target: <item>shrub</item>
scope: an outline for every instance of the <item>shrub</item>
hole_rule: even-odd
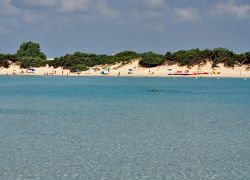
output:
[[[71,66],[70,68],[70,72],[76,72],[83,71],[87,71],[89,69],[86,65],[82,64],[78,64],[78,65]]]
[[[0,67],[9,68],[9,64],[10,65],[8,61],[6,60],[0,60]]]
[[[20,67],[22,68],[37,67],[42,67],[46,66],[47,62],[47,61],[38,57],[25,57],[27,58],[23,58],[20,62]]]
[[[21,44],[19,49],[17,51],[16,56],[20,58],[31,57],[35,58],[38,57],[45,60],[46,59],[46,55],[42,52],[41,53],[40,45],[37,43],[36,43],[29,41],[30,42],[25,42]]]
[[[140,65],[146,67],[155,67],[163,64],[164,60],[162,55],[157,54],[153,52],[150,52],[142,54],[142,57],[140,61],[139,62]]]

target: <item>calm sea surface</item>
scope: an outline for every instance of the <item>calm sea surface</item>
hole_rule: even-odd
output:
[[[18,179],[22,180],[31,179],[51,180],[86,179],[124,180],[133,179],[222,179],[250,179],[250,79],[226,79],[160,78],[138,78],[52,77],[2,77],[0,79],[0,179],[7,180]],[[161,91],[150,91],[157,88]]]

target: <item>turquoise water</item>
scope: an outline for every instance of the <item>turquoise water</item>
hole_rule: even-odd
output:
[[[139,78],[53,77],[0,77],[0,179],[49,179],[105,179],[110,180],[129,179],[250,179],[250,80],[236,79],[226,79],[158,78]],[[160,91],[150,91],[159,87]]]

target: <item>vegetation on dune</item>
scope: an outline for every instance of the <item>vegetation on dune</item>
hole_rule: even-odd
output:
[[[250,62],[246,61],[248,60],[244,61],[246,58],[248,53],[244,54],[237,54],[225,48],[217,48],[213,49],[209,49],[201,50],[197,49],[185,50],[178,51],[174,53],[170,53],[170,52],[166,53],[164,60],[167,64],[177,64],[181,66],[186,66],[190,67],[196,65],[200,65],[205,64],[209,60],[212,64],[212,68],[217,67],[220,63],[224,64],[225,67],[229,67],[233,68],[235,65],[239,65],[243,62],[246,64]]]
[[[24,58],[28,57],[32,57],[36,58],[38,57],[42,59],[46,59],[46,55],[42,52],[41,53],[40,45],[37,43],[36,43],[29,41],[30,42],[26,42],[22,43],[17,51],[16,56],[21,59]]]
[[[246,64],[250,65],[250,52],[246,52],[243,56],[244,56],[244,60],[240,63],[242,64]]]
[[[41,67],[46,66],[47,63],[46,56],[42,51],[41,53],[40,45],[37,43],[36,43],[29,41],[30,42],[25,42],[21,44],[15,55],[13,55],[13,58],[19,63],[21,68],[37,67]]]
[[[191,67],[195,65],[201,66],[202,65],[209,61],[212,65],[212,68],[217,67],[221,62],[224,66],[233,68],[236,65],[248,65],[250,68],[250,51],[242,54],[237,54],[225,48],[221,48],[209,49],[202,50],[198,49],[182,50],[174,52],[168,52],[164,55],[159,54],[152,52],[152,51],[140,54],[133,51],[126,51],[118,53],[114,55],[100,55],[91,53],[77,52],[58,57],[51,61],[46,60],[46,55],[40,50],[40,44],[29,41],[21,44],[15,55],[9,54],[0,54],[0,67],[4,67],[8,68],[11,62],[20,64],[21,68],[38,67],[44,66],[47,64],[56,68],[61,67],[68,69],[72,72],[84,71],[96,65],[109,65],[118,63],[125,64],[130,62],[138,58],[140,66],[147,67],[154,67],[166,64],[170,65],[177,64],[177,65]]]
[[[163,55],[160,55],[150,51],[151,52],[149,52],[142,54],[142,57],[140,61],[139,62],[140,65],[146,67],[155,67],[163,64],[164,60]]]
[[[72,54],[67,54],[58,58],[55,58],[55,60],[50,62],[49,61],[49,65],[54,67],[58,67],[60,66],[64,68],[69,69],[73,66],[78,65],[85,65],[88,67],[92,67],[96,65],[114,64],[118,62],[128,62],[132,60],[133,59],[138,58],[141,56],[140,55],[132,51],[125,51],[111,56],[105,55],[99,55],[88,53],[76,52]]]
[[[0,67],[8,68],[9,66],[9,62],[7,60],[3,59],[4,60],[0,60]]]
[[[133,51],[123,51],[125,52],[121,52],[109,57],[111,62],[111,63],[122,62],[129,62],[134,59],[137,59],[141,57],[141,55]]]
[[[24,57],[20,62],[20,67],[23,68],[38,67],[42,67],[46,66],[47,62],[47,60],[45,60],[39,57]]]
[[[70,72],[74,72],[87,71],[89,69],[86,65],[82,64],[78,64],[78,65],[71,66],[70,68]]]
[[[174,53],[169,52],[167,53],[166,54],[164,60],[166,63],[173,64],[177,64],[181,66],[188,66],[199,65],[205,63],[208,58],[207,59],[207,55],[203,54],[199,49],[192,49],[190,50],[181,50]]]
[[[16,55],[6,54],[0,54],[0,67],[3,67],[8,68],[10,64],[10,62],[17,62],[18,60],[17,56]]]
[[[222,63],[225,65],[223,66],[229,67],[233,67],[237,64],[238,64],[240,60],[237,58],[237,54],[236,54],[229,50],[224,48],[217,48],[213,50],[210,54],[209,60],[213,62],[212,67],[216,67],[218,65],[216,64]]]
[[[78,52],[73,53],[75,54],[67,54],[64,56],[57,58],[56,58],[52,61],[49,62],[49,65],[55,67],[60,67],[60,66],[64,68],[69,69],[73,66],[78,65],[94,66],[95,64],[95,62],[90,60],[93,58],[95,60],[94,56],[95,56],[94,54],[90,54]]]

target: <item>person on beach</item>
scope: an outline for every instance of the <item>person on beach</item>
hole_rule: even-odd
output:
[[[118,76],[120,76],[120,70],[118,73]]]

